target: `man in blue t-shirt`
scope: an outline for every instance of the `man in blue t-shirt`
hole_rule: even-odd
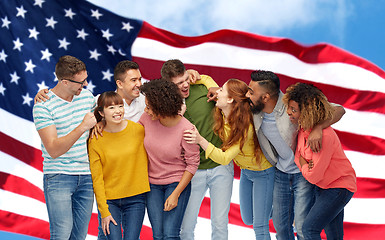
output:
[[[250,98],[251,109],[253,113],[254,123],[259,143],[264,154],[270,163],[276,166],[273,199],[273,221],[275,229],[277,232],[277,239],[284,240],[294,240],[293,222],[295,221],[295,225],[297,232],[297,238],[300,240],[304,239],[302,232],[302,226],[305,218],[313,204],[313,185],[306,180],[294,162],[294,153],[296,149],[297,141],[297,132],[298,126],[291,122],[287,113],[287,107],[282,101],[283,94],[280,90],[280,82],[278,76],[272,72],[268,71],[255,71],[251,73],[251,80],[249,84],[249,90],[246,96]],[[322,131],[325,128],[338,121],[343,115],[345,111],[342,107],[338,105],[335,112],[333,118],[328,121],[320,123],[314,128],[309,136],[309,145],[313,152],[317,152],[321,149]]]
[[[87,86],[87,73],[85,64],[80,60],[74,57],[66,55],[61,57],[56,65],[55,72],[58,79],[57,85],[48,92],[49,100],[34,105],[33,110],[34,123],[42,141],[44,184],[44,192],[49,219],[51,239],[85,239],[87,234],[89,221],[91,217],[93,205],[93,188],[87,152],[87,140],[89,131],[97,122],[92,112],[95,107],[95,101],[92,93],[82,87]]]

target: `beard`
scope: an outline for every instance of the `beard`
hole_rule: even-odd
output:
[[[249,99],[250,103],[250,107],[251,111],[253,114],[257,114],[261,112],[264,109],[265,105],[262,100],[262,97],[260,97],[255,104],[253,103],[251,99]]]

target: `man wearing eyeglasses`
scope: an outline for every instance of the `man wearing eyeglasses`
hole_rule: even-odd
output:
[[[34,123],[42,141],[44,184],[44,192],[49,218],[51,239],[85,239],[87,234],[89,221],[92,213],[93,201],[93,188],[87,152],[87,140],[90,129],[96,124],[96,120],[92,112],[95,107],[95,101],[91,92],[82,88],[87,85],[87,73],[85,64],[80,60],[74,57],[67,55],[61,57],[56,65],[55,72],[58,79],[57,85],[47,93],[49,99],[44,102],[36,103],[33,108]]]

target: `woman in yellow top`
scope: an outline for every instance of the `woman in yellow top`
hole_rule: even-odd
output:
[[[248,90],[248,86],[242,81],[235,79],[230,79],[217,91],[217,95],[216,109],[214,115],[214,132],[219,135],[223,142],[221,149],[217,148],[202,137],[196,129],[192,130],[186,131],[184,137],[190,143],[197,143],[206,151],[206,158],[210,158],[214,161],[220,164],[227,165],[232,159],[241,169],[240,185],[239,187],[240,209],[243,222],[247,225],[252,225],[255,232],[256,239],[270,239],[269,226],[269,220],[272,208],[272,203],[275,171],[274,167],[268,162],[260,149],[253,125],[253,120],[248,98],[245,96]]]
[[[144,139],[144,129],[142,125],[128,120],[123,120],[124,112],[123,98],[114,91],[102,93],[98,99],[98,105],[94,113],[98,122],[104,118],[106,124],[103,130],[103,137],[95,138],[90,139],[88,147],[91,173],[93,182],[94,192],[96,197],[98,208],[102,218],[102,229],[107,239],[139,239],[141,229],[145,212],[145,194],[150,190],[148,177],[147,156],[143,143]],[[122,238],[122,227],[124,235]]]

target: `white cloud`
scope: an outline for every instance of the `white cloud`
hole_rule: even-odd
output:
[[[344,30],[347,19],[351,14],[352,6],[351,1],[341,0],[272,0],[268,1],[262,0],[242,0],[238,1],[230,0],[187,0],[183,1],[165,0],[160,1],[156,0],[144,0],[132,2],[116,0],[89,0],[90,2],[106,8],[122,16],[144,20],[157,27],[165,29],[179,34],[192,36],[204,34],[221,29],[235,29],[259,34],[274,35],[280,35],[281,32],[293,29],[309,28],[321,23],[330,27],[335,35],[341,36]]]

